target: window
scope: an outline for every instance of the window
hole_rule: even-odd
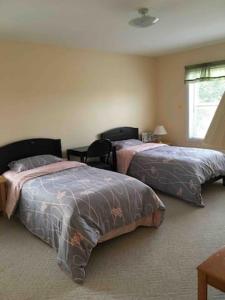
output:
[[[189,138],[204,139],[211,122],[221,99],[223,94],[225,90],[225,62],[219,62],[215,63],[210,63],[192,66],[185,67],[185,82],[188,83],[189,109],[189,115],[188,134]]]
[[[205,136],[216,110],[219,103],[225,90],[225,79],[216,79],[212,81],[194,82],[189,84],[189,138],[193,138],[204,139]]]

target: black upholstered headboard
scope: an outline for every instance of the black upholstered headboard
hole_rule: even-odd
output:
[[[36,139],[31,139],[19,141],[0,147],[0,174],[1,174],[7,170],[8,170],[8,164],[12,161],[32,156],[46,154],[51,154],[60,157],[62,157],[61,143],[61,139],[34,138]]]
[[[110,141],[115,141],[131,139],[138,139],[139,137],[138,132],[138,128],[128,127],[120,127],[118,128],[112,129],[105,132],[101,134],[101,138],[108,139],[112,140]]]

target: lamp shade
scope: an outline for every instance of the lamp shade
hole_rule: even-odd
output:
[[[207,132],[206,136],[204,140],[204,144],[210,146],[218,148],[222,150],[225,150],[225,93],[224,93],[215,113],[214,117]]]
[[[155,128],[154,133],[154,135],[161,136],[162,135],[166,135],[167,133],[167,132],[164,126],[163,125],[159,125]]]

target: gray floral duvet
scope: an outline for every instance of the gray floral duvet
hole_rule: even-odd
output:
[[[98,243],[130,231],[141,225],[157,227],[163,222],[164,206],[153,190],[141,182],[133,178],[120,174],[103,170],[92,168],[82,164],[81,166],[42,176],[37,177],[29,180],[24,183],[21,191],[17,213],[23,224],[33,233],[53,247],[57,250],[57,259],[59,266],[71,276],[74,281],[81,282],[85,279],[85,268],[87,264],[92,250]]]
[[[168,145],[141,152],[135,154],[130,164],[127,174],[140,180],[155,189],[177,197],[186,201],[191,202],[199,206],[204,206],[204,202],[201,193],[201,185],[211,179],[221,176],[225,176],[225,156],[222,152],[206,149],[169,146]]]

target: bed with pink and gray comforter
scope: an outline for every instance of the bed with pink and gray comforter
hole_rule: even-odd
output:
[[[163,220],[164,206],[153,190],[146,185],[133,178],[113,172],[92,168],[80,163],[62,161],[49,165],[18,173],[6,172],[5,176],[9,182],[9,189],[6,210],[9,217],[14,213],[16,206],[18,216],[24,225],[34,234],[57,250],[57,260],[60,267],[65,271],[77,282],[82,282],[85,277],[85,270],[92,250],[98,243],[133,230],[138,226],[145,226],[158,227]]]
[[[213,180],[223,177],[223,184],[225,184],[225,154],[221,152],[207,149],[169,146],[164,144],[154,143],[150,143],[144,144],[137,140],[126,140],[124,141],[114,142],[114,146],[118,147],[117,158],[118,171],[138,179],[144,183],[155,189],[202,207],[204,206],[204,203],[201,192],[203,184],[211,180]]]

